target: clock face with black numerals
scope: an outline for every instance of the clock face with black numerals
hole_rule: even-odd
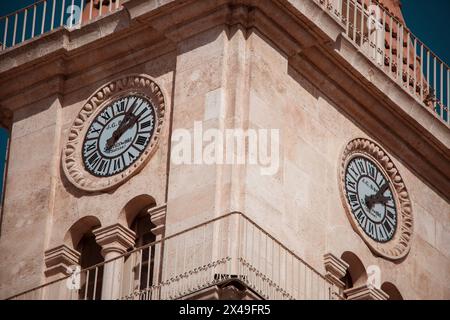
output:
[[[117,187],[127,181],[142,170],[158,149],[159,140],[163,131],[166,108],[165,96],[161,88],[152,77],[144,74],[127,74],[119,77],[104,84],[98,88],[84,102],[73,122],[67,131],[67,139],[63,147],[61,161],[65,176],[72,185],[86,192],[105,192]]]
[[[357,138],[350,141],[346,146],[343,152],[339,169],[339,181],[341,197],[346,214],[353,228],[375,254],[391,260],[403,259],[409,251],[413,230],[413,219],[411,201],[405,184],[398,170],[388,154],[377,144],[369,139]]]
[[[104,107],[92,121],[86,133],[82,149],[82,156],[85,169],[94,176],[103,177],[113,176],[129,168],[143,153],[150,141],[155,129],[155,109],[150,100],[143,95],[133,94],[115,100]]]
[[[350,160],[347,164],[345,172],[345,185],[347,200],[350,206],[352,214],[364,232],[372,239],[381,243],[386,242],[392,239],[397,228],[397,211],[394,196],[388,180],[378,166],[369,158],[362,156],[356,156]]]

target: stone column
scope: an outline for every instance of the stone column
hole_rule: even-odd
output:
[[[63,244],[61,245],[45,251],[45,262],[46,268],[45,273],[48,282],[62,278],[71,274],[79,265],[80,253]],[[45,288],[45,292],[44,299],[62,299],[66,300],[78,297],[78,289],[76,281],[74,283],[70,282],[77,279],[68,278],[55,283]],[[80,276],[75,274],[74,277]]]
[[[339,290],[339,294],[342,294],[345,286],[345,284],[341,279],[344,277],[349,266],[346,262],[341,259],[337,258],[336,256],[331,253],[324,254],[324,263],[326,272],[325,277],[332,283],[337,286]]]
[[[106,227],[94,230],[93,232],[96,238],[97,243],[102,247],[102,254],[105,260],[108,261],[121,255],[127,251],[127,249],[133,246],[135,242],[135,233],[126,227],[120,224],[115,224]],[[121,288],[123,273],[124,257],[105,263],[103,273],[102,296],[102,300],[111,300],[120,298]]]

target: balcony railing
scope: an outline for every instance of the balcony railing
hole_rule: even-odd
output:
[[[238,279],[244,283],[263,299],[335,299],[339,297],[337,288],[312,267],[251,220],[240,213],[230,213],[134,250],[114,259],[17,295],[10,299],[100,299],[113,296],[107,290],[105,274],[116,274],[116,278],[112,280],[116,285],[115,298],[136,300],[179,299],[194,294],[199,291],[231,279]],[[113,272],[114,268],[124,272]]]
[[[446,125],[450,127],[450,117],[449,113],[450,103],[450,73],[449,66],[439,58],[424,44],[391,12],[376,0],[313,0],[344,27],[345,35],[358,49],[387,75],[426,108],[432,112]]]
[[[13,47],[29,39],[31,39],[61,27],[65,27],[70,29],[79,28],[84,24],[95,19],[120,9],[122,0],[40,0],[31,5],[5,16],[0,18],[0,49],[4,50],[8,48]]]

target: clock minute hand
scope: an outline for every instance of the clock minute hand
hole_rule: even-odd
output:
[[[108,151],[120,138],[123,134],[125,132],[131,127],[135,124],[134,123],[132,120],[128,120],[128,121],[119,127],[113,134],[111,138],[107,140],[107,145],[106,147]]]
[[[385,183],[379,190],[376,194],[375,197],[377,198],[381,197],[388,188],[389,187],[389,183],[387,182],[385,182]]]
[[[125,112],[125,115],[121,123],[118,128],[114,131],[111,137],[107,140],[106,149],[109,150],[117,141],[125,131],[129,128],[128,123],[132,115],[132,113],[136,104],[136,103],[137,98],[133,103],[131,107]]]

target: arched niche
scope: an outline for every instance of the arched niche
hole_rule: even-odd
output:
[[[381,286],[381,290],[383,290],[389,296],[388,300],[403,300],[403,297],[398,289],[395,285],[390,282],[384,282]]]
[[[346,274],[344,279],[346,284],[346,288],[357,287],[366,284],[368,278],[367,275],[366,270],[362,262],[357,255],[350,251],[346,251],[341,255],[341,259],[345,261],[349,266]]]
[[[131,229],[135,235],[135,241],[134,248],[142,247],[155,241],[158,235],[153,232],[156,226],[153,222],[149,209],[156,206],[156,202],[154,198],[146,194],[142,194],[128,201],[121,211],[118,222],[123,225]],[[153,285],[157,284],[158,267],[155,264],[155,259],[158,259],[161,247],[153,245],[141,250],[139,255],[130,255],[125,257],[124,264],[124,273],[134,275],[125,279],[122,284],[122,295],[128,295],[130,291],[139,291],[146,290]],[[136,264],[141,267],[136,268]]]
[[[118,222],[126,226],[130,227],[137,216],[143,213],[143,211],[147,210],[152,207],[156,206],[156,202],[154,198],[146,194],[142,194],[135,197],[127,202],[127,203],[123,208],[120,213]]]
[[[80,241],[84,235],[101,226],[100,220],[94,216],[85,216],[76,221],[69,229],[66,233],[64,240],[64,244],[74,249],[76,249]]]

